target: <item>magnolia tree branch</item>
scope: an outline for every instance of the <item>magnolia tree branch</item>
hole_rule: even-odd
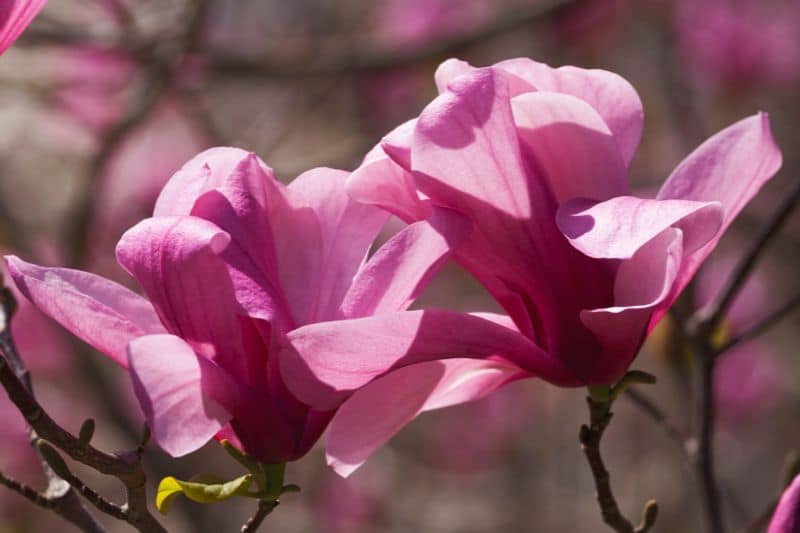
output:
[[[71,487],[52,470],[46,460],[42,456],[42,467],[48,482],[47,490],[42,494],[10,478],[3,476],[2,484],[27,498],[37,504],[51,509],[63,518],[82,530],[89,532],[103,532],[103,528],[87,510]],[[0,371],[4,371],[16,380],[20,389],[33,399],[33,389],[30,375],[17,350],[11,332],[11,320],[16,308],[16,302],[11,292],[3,287],[0,296],[0,310],[3,314],[0,318],[0,352],[3,356],[0,360]],[[40,438],[33,425],[29,423],[29,438],[33,446]]]
[[[343,75],[357,75],[381,72],[443,59],[459,51],[536,23],[548,20],[564,12],[567,8],[578,4],[581,0],[551,0],[507,11],[477,30],[438,40],[428,45],[399,49],[384,50],[375,52],[370,50],[320,59],[315,51],[315,56],[247,58],[219,53],[213,55],[210,59],[210,67],[219,74],[245,77],[292,78],[337,77]],[[320,49],[331,49],[336,47],[323,44]]]
[[[701,484],[710,533],[724,533],[725,529],[719,489],[714,470],[714,430],[715,422],[714,387],[714,371],[718,356],[745,339],[760,333],[784,316],[797,305],[798,296],[794,298],[766,318],[751,330],[732,340],[718,350],[714,346],[713,336],[736,297],[740,292],[767,246],[778,233],[800,201],[800,180],[796,180],[778,208],[763,226],[749,247],[739,260],[719,293],[710,304],[695,313],[683,327],[700,368],[698,414],[698,446],[695,465]]]
[[[786,222],[800,200],[800,179],[797,178],[777,209],[766,223],[762,227],[750,246],[737,263],[733,271],[715,299],[707,306],[699,311],[690,321],[690,330],[698,337],[710,337],[715,329],[719,324],[752,272],[755,265],[767,246],[775,237]]]
[[[0,345],[0,382],[17,408],[35,433],[38,450],[52,471],[66,479],[66,493],[77,497],[70,487],[76,487],[95,507],[108,514],[125,521],[143,533],[162,533],[166,531],[147,509],[146,477],[141,465],[141,457],[144,442],[134,451],[109,454],[96,449],[88,442],[91,437],[91,430],[82,432],[81,437],[76,437],[56,423],[38,402],[26,383],[27,372],[18,373],[20,362],[10,335],[10,322],[15,306],[15,301],[9,290],[4,288],[2,301],[5,320],[4,327],[0,337],[3,341]],[[76,461],[86,465],[101,473],[118,478],[126,486],[127,502],[124,506],[117,506],[103,499],[70,472],[54,448],[58,448]],[[85,519],[79,523],[77,516],[65,516],[59,513],[85,531],[103,531],[102,527]],[[58,505],[53,508],[58,512]]]
[[[582,448],[590,467],[594,480],[597,493],[597,498],[604,522],[612,529],[620,533],[643,533],[649,531],[655,522],[658,508],[656,502],[651,499],[645,506],[641,523],[635,527],[621,512],[617,503],[610,484],[610,474],[606,468],[600,452],[600,443],[603,435],[612,417],[610,409],[610,402],[599,402],[587,397],[590,413],[590,423],[581,427],[579,437]]]
[[[253,514],[241,528],[241,533],[252,533],[258,530],[258,529],[268,515],[279,505],[279,501],[273,501],[259,500],[257,511]]]
[[[754,338],[762,334],[796,310],[800,305],[800,294],[797,294],[775,310],[747,330],[733,337],[725,344],[717,350],[717,354],[721,355],[740,343]]]

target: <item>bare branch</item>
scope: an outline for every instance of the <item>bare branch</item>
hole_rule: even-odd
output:
[[[757,261],[767,246],[780,230],[791,214],[800,199],[800,179],[796,179],[790,190],[772,216],[761,229],[749,248],[742,256],[716,298],[709,305],[702,309],[691,319],[692,329],[702,336],[709,337],[713,332],[720,322],[751,273]]]
[[[278,500],[271,502],[263,500],[259,500],[259,504],[257,510],[241,528],[241,533],[252,533],[258,530],[258,529],[266,517],[280,504]]]
[[[734,337],[716,351],[718,355],[722,354],[740,343],[757,337],[764,333],[770,328],[779,322],[800,306],[800,294],[797,294],[781,306],[775,310],[749,329]]]
[[[590,467],[595,483],[598,501],[604,522],[619,533],[646,533],[654,525],[657,515],[658,508],[655,500],[650,500],[645,507],[641,524],[634,528],[633,524],[621,513],[610,485],[610,474],[606,468],[600,452],[600,443],[603,435],[612,417],[610,409],[610,403],[596,401],[588,396],[587,400],[590,412],[590,424],[581,426],[579,437],[581,445]]]
[[[342,57],[337,57],[322,61],[318,57],[266,58],[253,59],[238,57],[219,53],[211,57],[210,67],[219,74],[250,77],[285,78],[335,77],[343,75],[367,74],[420,64],[440,59],[472,46],[556,16],[567,8],[577,4],[579,0],[554,0],[544,3],[539,2],[522,8],[510,10],[477,31],[469,32],[423,46],[399,50],[395,49],[376,52],[369,51]],[[322,49],[328,48],[323,44]]]
[[[0,334],[0,381],[12,401],[38,437],[44,439],[77,461],[91,467],[99,472],[116,477],[125,485],[128,498],[128,504],[125,510],[125,520],[140,531],[150,533],[165,533],[164,529],[150,513],[147,507],[146,480],[145,474],[141,466],[139,449],[128,453],[108,454],[97,449],[68,432],[55,422],[38,402],[26,384],[27,374],[17,375],[12,365],[17,365],[18,355],[13,347],[13,341],[10,334],[10,321],[15,305],[13,297],[8,289],[4,289],[3,307],[5,322],[3,330]],[[103,531],[102,527],[98,525],[93,528],[80,526],[86,531]],[[52,457],[47,463],[52,469]],[[69,520],[78,525],[77,519]],[[70,489],[67,493],[75,494]]]

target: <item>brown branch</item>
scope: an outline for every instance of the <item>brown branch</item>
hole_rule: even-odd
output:
[[[651,418],[657,425],[663,429],[673,442],[678,445],[685,457],[691,462],[692,452],[691,438],[672,420],[666,414],[654,401],[635,388],[632,387],[625,390],[625,396],[645,414]]]
[[[478,30],[439,40],[428,45],[402,49],[383,50],[377,52],[369,51],[321,60],[316,52],[311,56],[280,58],[269,57],[252,59],[217,53],[211,57],[210,68],[219,74],[250,77],[284,78],[335,77],[350,74],[368,74],[421,64],[429,61],[441,59],[470,47],[505,34],[557,16],[580,0],[552,0],[545,3],[538,2],[526,7],[509,10]],[[323,44],[320,49],[332,48]]]
[[[747,280],[757,261],[767,246],[778,233],[793,211],[800,199],[800,179],[796,179],[790,190],[768,221],[764,224],[746,252],[742,256],[716,298],[707,306],[699,311],[691,320],[691,331],[697,333],[699,337],[709,338],[722,319],[737,295]]]
[[[40,496],[47,499],[51,508],[60,516],[82,530],[95,533],[104,531],[103,527],[94,518],[83,505],[78,497],[68,484],[54,473],[46,461],[39,455],[42,460],[42,468],[48,481],[48,486],[45,494]],[[2,287],[0,293],[0,352],[2,356],[1,364],[9,374],[17,380],[20,388],[33,399],[33,388],[30,375],[19,354],[11,334],[11,320],[17,307],[15,298],[9,289]],[[29,440],[33,446],[39,437],[35,428],[29,422],[28,427]]]
[[[650,530],[656,520],[658,508],[656,502],[652,500],[647,503],[644,510],[641,524],[636,527],[622,514],[617,503],[610,484],[610,474],[606,468],[600,452],[600,443],[603,435],[612,417],[609,402],[597,402],[588,396],[587,400],[590,412],[590,424],[581,426],[579,437],[582,448],[590,467],[595,483],[597,498],[604,522],[612,529],[620,533],[644,533]]]
[[[0,472],[0,484],[17,493],[24,497],[36,505],[46,509],[52,509],[56,506],[56,502],[40,493],[31,487],[20,482]]]
[[[16,355],[10,333],[10,321],[14,307],[14,301],[10,291],[4,288],[3,309],[5,316],[4,330],[0,333],[0,355],[0,382],[19,411],[39,438],[44,439],[68,455],[74,460],[91,467],[99,472],[116,477],[124,484],[127,494],[126,521],[140,531],[150,533],[165,533],[164,529],[150,513],[147,507],[146,478],[140,463],[140,449],[127,453],[108,454],[97,449],[68,432],[55,422],[38,402],[25,382],[27,374],[17,375],[14,369]],[[86,528],[85,531],[103,531],[99,525],[92,529]]]
[[[264,520],[279,504],[279,500],[273,501],[259,500],[259,504],[257,510],[247,521],[241,528],[241,533],[252,533],[258,530],[258,529]]]
[[[717,355],[722,354],[740,343],[757,337],[779,322],[800,306],[800,294],[797,294],[781,306],[769,314],[764,318],[749,329],[734,337],[721,347],[716,350]]]
[[[714,533],[723,533],[725,529],[720,500],[720,492],[715,475],[713,449],[714,441],[714,431],[716,415],[714,400],[713,375],[715,360],[713,352],[706,343],[698,343],[703,345],[696,351],[700,366],[700,384],[699,413],[700,426],[698,437],[698,448],[696,458],[696,466],[698,475],[700,479],[702,492],[708,522],[709,532]]]

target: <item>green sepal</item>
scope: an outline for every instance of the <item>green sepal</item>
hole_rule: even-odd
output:
[[[227,453],[235,460],[243,466],[254,476],[259,492],[267,492],[267,476],[261,464],[256,461],[233,445],[229,440],[223,439],[219,443]]]
[[[208,474],[200,474],[192,477],[190,481],[182,481],[170,476],[161,480],[158,487],[156,498],[156,507],[163,514],[167,513],[175,497],[180,494],[184,494],[187,498],[198,503],[216,503],[237,495],[244,496],[249,496],[248,491],[253,479],[252,474],[247,474],[232,480],[226,481],[220,477]]]

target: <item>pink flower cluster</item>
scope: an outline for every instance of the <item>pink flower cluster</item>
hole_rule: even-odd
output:
[[[160,191],[153,215],[127,230],[116,246],[117,261],[140,284],[143,296],[89,272],[37,266],[10,255],[7,266],[21,292],[49,316],[130,371],[136,394],[157,442],[173,456],[193,452],[213,437],[229,439],[263,463],[281,463],[302,457],[328,427],[327,461],[346,476],[419,413],[481,398],[512,381],[533,376],[564,387],[613,384],[624,375],[648,334],[679,296],[739,212],[782,163],[764,113],[746,118],[711,137],[677,166],[653,199],[633,196],[627,176],[643,130],[643,106],[631,84],[611,72],[570,67],[553,68],[529,59],[511,59],[483,69],[449,59],[435,73],[439,94],[417,117],[388,134],[353,173],[325,168],[309,170],[285,187],[256,155],[234,148],[215,148],[201,153],[184,165]],[[442,309],[408,309],[430,280],[451,257],[482,283],[506,314],[464,313]],[[375,240],[391,213],[408,225],[371,253]]]

